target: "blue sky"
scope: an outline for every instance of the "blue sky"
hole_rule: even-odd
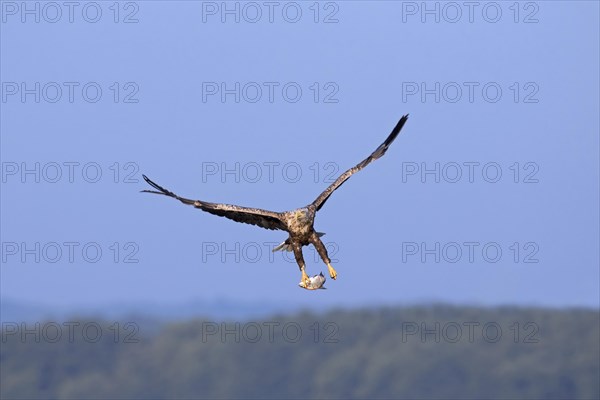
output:
[[[72,10],[28,2],[33,13],[24,12],[21,2],[2,2],[1,55],[2,266],[0,270],[2,298],[53,305],[143,302],[177,303],[200,299],[291,302],[313,308],[432,301],[492,305],[599,306],[599,7],[597,2],[481,2],[473,10],[429,1],[429,15],[419,2],[277,2],[272,10],[262,3],[226,3],[238,16],[224,12],[221,2],[184,2],[144,1],[119,4],[118,13],[112,2],[80,3]],[[333,251],[339,278],[317,294],[297,288],[300,274],[292,258],[269,254],[268,247],[285,239],[286,234],[240,224],[197,211],[169,199],[140,194],[143,173],[182,196],[282,211],[309,204],[329,183],[327,179],[358,163],[381,143],[402,114],[411,117],[386,156],[351,178],[319,212],[315,225]],[[304,248],[309,273],[327,272],[311,248]]]

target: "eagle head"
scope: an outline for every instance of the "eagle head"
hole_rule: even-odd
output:
[[[309,221],[309,213],[307,209],[305,208],[301,208],[303,209],[299,209],[295,210],[294,215],[295,219],[299,221],[305,222]]]

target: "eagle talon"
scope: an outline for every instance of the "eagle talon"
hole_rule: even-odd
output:
[[[309,277],[304,270],[303,272],[302,270],[302,282],[304,283],[305,287],[309,287],[311,284],[310,278]]]
[[[327,264],[330,276],[333,280],[336,280],[337,278],[337,273],[335,269],[328,263],[329,264]]]

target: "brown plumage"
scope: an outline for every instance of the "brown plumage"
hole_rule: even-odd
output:
[[[143,190],[142,192],[158,194],[168,196],[212,214],[231,219],[237,222],[246,223],[273,230],[286,230],[290,236],[277,248],[294,251],[295,258],[302,273],[301,287],[308,288],[313,286],[305,271],[305,264],[302,253],[302,247],[309,244],[313,244],[321,257],[328,267],[331,278],[336,279],[337,273],[330,264],[330,260],[325,247],[319,237],[323,235],[315,231],[313,226],[316,212],[320,210],[332,193],[354,174],[385,154],[391,144],[398,135],[408,118],[408,114],[401,118],[385,141],[371,154],[357,165],[349,169],[341,175],[310,204],[301,208],[284,212],[275,212],[261,209],[244,207],[234,205],[213,203],[183,198],[151,181],[147,176],[143,175],[144,180],[156,190]]]

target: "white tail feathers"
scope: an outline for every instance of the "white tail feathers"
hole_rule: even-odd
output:
[[[281,251],[285,251],[292,252],[293,250],[288,237],[288,239],[287,239],[283,242],[274,248],[273,248],[272,252]],[[319,238],[325,235],[325,233],[320,232],[316,232]]]
[[[292,248],[290,244],[286,243],[288,241],[286,240],[274,248],[273,248],[272,252],[280,251],[286,251],[291,252],[292,250]]]

